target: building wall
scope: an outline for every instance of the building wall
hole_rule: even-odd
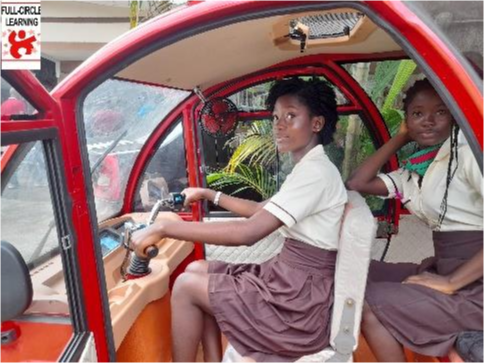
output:
[[[56,63],[56,80],[61,80],[76,67],[104,45],[129,30],[129,6],[128,1],[99,1],[95,2],[77,1],[42,1],[42,22],[41,26],[42,32],[42,56]]]

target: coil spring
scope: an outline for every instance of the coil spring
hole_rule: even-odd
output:
[[[145,275],[151,272],[151,269],[147,266],[149,266],[150,259],[144,259],[140,258],[134,254],[132,254],[130,264],[128,268],[128,274],[135,276],[140,276]]]

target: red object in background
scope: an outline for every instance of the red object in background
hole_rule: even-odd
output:
[[[108,154],[102,163],[99,168],[99,175],[94,185],[94,193],[96,197],[105,200],[116,201],[120,200],[121,196],[120,173],[119,160],[116,154]]]
[[[11,97],[2,103],[1,108],[1,115],[3,116],[7,116],[21,114],[25,114],[26,112],[26,106],[24,101],[16,99],[17,98]]]

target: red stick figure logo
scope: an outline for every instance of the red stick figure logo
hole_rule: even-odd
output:
[[[34,35],[26,39],[26,32],[23,30],[21,30],[17,33],[16,31],[12,31],[9,35],[8,39],[11,45],[10,50],[11,55],[18,60],[23,56],[19,52],[20,49],[25,49],[26,54],[31,55],[34,48],[33,44],[37,39]],[[19,36],[17,40],[17,35]]]

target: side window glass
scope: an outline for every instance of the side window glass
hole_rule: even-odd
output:
[[[90,344],[87,339],[90,333],[84,312],[85,302],[81,284],[77,281],[80,271],[77,249],[79,236],[72,222],[73,210],[66,182],[68,175],[62,153],[62,136],[55,125],[62,121],[56,113],[56,108],[39,102],[37,111],[28,101],[33,99],[31,90],[38,89],[38,84],[30,81],[23,75],[6,72],[6,77],[19,86],[16,93],[2,75],[2,151],[7,150],[2,156],[1,182],[2,258],[1,272],[2,278],[2,359],[6,361],[67,361],[78,360],[85,348]],[[41,332],[46,339],[32,339],[34,332]],[[29,87],[21,87],[25,79],[29,83]],[[8,98],[4,100],[4,90],[8,90]],[[29,120],[40,120],[34,126]]]
[[[10,160],[16,167],[10,177],[7,172],[6,180],[2,180],[2,200],[1,207],[2,229],[2,240],[11,243],[20,253],[28,266],[33,287],[33,300],[22,317],[23,321],[43,321],[43,316],[50,316],[45,321],[44,334],[56,336],[56,341],[67,343],[71,339],[73,332],[72,322],[66,290],[65,280],[66,276],[60,252],[60,239],[55,220],[52,194],[47,175],[46,162],[42,142],[38,142],[18,145],[18,159]],[[60,357],[64,347],[60,344],[57,351],[32,352],[36,360],[52,360],[53,356]]]
[[[144,173],[136,194],[135,207],[135,211],[149,211],[158,199],[165,197],[170,193],[176,192],[180,192],[188,186],[188,181],[185,154],[185,148],[182,123],[178,121],[163,140],[158,149],[150,161]]]
[[[173,110],[190,92],[185,91],[131,82],[118,79],[109,79],[95,89],[87,96],[83,106],[83,117],[93,185],[97,215],[99,221],[105,220],[119,212],[123,202],[127,182],[130,172],[142,146],[153,131],[169,112]]]

